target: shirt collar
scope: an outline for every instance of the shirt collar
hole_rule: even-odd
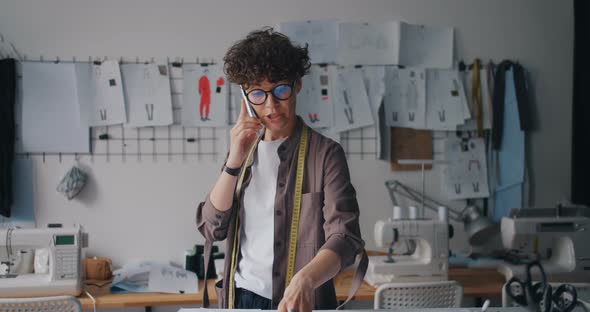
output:
[[[296,124],[292,134],[288,136],[286,140],[282,142],[277,151],[280,159],[282,162],[288,158],[284,155],[291,155],[295,150],[298,146],[303,126],[305,126],[304,121],[298,116],[296,116]],[[249,167],[254,163],[254,159],[257,155],[255,153],[250,161],[247,165]]]

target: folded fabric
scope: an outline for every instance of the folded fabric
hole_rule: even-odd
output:
[[[70,201],[73,198],[82,190],[86,183],[87,179],[87,174],[79,168],[77,166],[73,166],[65,175],[60,182],[57,187],[57,191],[64,194]]]

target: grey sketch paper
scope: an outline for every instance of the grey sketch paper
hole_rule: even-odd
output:
[[[87,120],[90,126],[103,126],[121,124],[127,122],[126,112],[123,93],[121,74],[118,61],[112,60],[108,60],[98,63],[80,63],[76,64],[76,70],[78,89],[78,96],[80,104],[80,118]]]
[[[480,71],[480,86],[482,102],[482,113],[483,129],[491,129],[492,123],[492,113],[491,96],[488,85],[486,69],[481,68]],[[473,77],[473,70],[469,70],[463,73],[463,80],[465,88],[466,100],[466,106],[470,107],[473,112],[470,117],[465,119],[465,124],[459,127],[459,130],[477,130],[477,123],[475,119],[475,104],[472,97]]]
[[[377,137],[377,142],[381,142],[381,137],[379,113],[379,109],[382,109],[383,103],[383,99],[385,92],[385,66],[363,66],[362,69],[363,77],[368,96],[373,118],[375,122],[375,133]],[[381,144],[376,145],[377,155],[381,155]]]
[[[338,48],[338,22],[334,20],[317,20],[315,21],[306,21],[286,22],[280,23],[280,30],[292,40],[301,46],[308,44],[309,53],[311,62],[315,64],[324,63],[333,64],[337,62]]]
[[[340,132],[337,132],[333,129],[335,128],[321,128],[317,129],[314,130],[318,131],[321,134],[335,141],[336,142],[341,143],[341,139]]]
[[[338,80],[334,85],[336,92],[336,100],[334,108],[334,114],[335,118],[334,131],[341,132],[373,125],[374,122],[368,97],[364,83],[362,71],[358,68],[348,67],[338,69]]]
[[[183,99],[182,95],[183,93],[183,73],[182,66],[178,63],[173,63],[169,65],[170,83],[171,98],[173,113],[173,124],[182,124],[181,112]]]
[[[416,25],[400,22],[399,64],[409,67],[432,68],[441,68],[448,69],[452,68],[453,62],[453,41],[454,33],[453,28],[421,25]]]
[[[20,126],[22,133],[22,152],[29,152],[33,153],[42,152],[90,153],[89,128],[87,120],[80,120],[80,116],[76,83],[76,73],[74,64],[58,63],[22,62],[22,106]]]
[[[489,194],[485,148],[485,144],[483,138],[459,138],[453,134],[444,140],[444,159],[448,162],[444,167],[441,177],[442,194],[445,194],[447,199],[454,199],[481,198],[488,197]]]
[[[121,71],[124,84],[124,92],[127,105],[128,120],[127,127],[167,126],[173,123],[173,119],[171,97],[169,73],[167,64],[153,64],[125,64],[121,65]]]
[[[384,98],[385,111],[386,115],[385,118],[387,126],[392,127],[396,127],[420,129],[426,129],[426,74],[424,69],[416,68],[405,68],[401,69],[393,67],[387,67],[386,72],[386,90]]]
[[[333,103],[335,96],[332,92],[332,86],[337,78],[337,71],[335,65],[326,66],[312,65],[309,74],[302,78],[302,88],[297,95],[297,104],[296,108],[297,114],[302,117],[306,124],[313,128],[333,127]]]
[[[426,89],[427,93],[426,104],[426,128],[433,130],[453,131],[457,130],[457,126],[464,124],[464,111],[465,92],[462,81],[457,70],[437,69],[429,69],[425,71],[427,75]]]
[[[399,22],[390,21],[390,22],[369,23],[349,22],[343,22],[339,23],[339,49],[338,51],[339,59],[338,65],[395,65],[399,64]]]
[[[183,125],[188,126],[219,127],[225,127],[227,124],[227,108],[229,93],[229,85],[223,73],[221,65],[183,64],[183,95],[182,118]]]

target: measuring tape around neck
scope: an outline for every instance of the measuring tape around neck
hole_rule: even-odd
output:
[[[289,248],[287,268],[286,282],[285,286],[288,286],[293,276],[298,232],[298,227],[300,212],[305,159],[308,139],[308,131],[307,126],[303,125],[299,143],[297,165],[295,190],[293,202],[293,210],[290,233]],[[237,261],[239,241],[239,230],[240,222],[238,213],[234,233],[234,239],[232,247],[232,253],[230,267],[228,298],[228,309],[234,309],[235,288],[234,279],[235,273],[237,266]],[[239,212],[240,204],[240,196],[247,165],[250,161],[262,136],[260,136],[254,143],[247,156],[238,179],[235,194],[238,207],[237,211]]]
[[[304,124],[299,144],[297,165],[295,191],[293,202],[293,209],[290,233],[289,248],[286,279],[285,288],[289,285],[294,273],[294,269],[296,249],[298,233],[298,226],[300,214],[302,187],[306,152],[307,148],[307,128]]]

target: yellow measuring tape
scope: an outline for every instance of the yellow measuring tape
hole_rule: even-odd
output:
[[[477,128],[478,137],[483,137],[483,116],[482,97],[481,90],[480,67],[480,60],[476,58],[473,65],[472,90],[472,100],[475,104]]]
[[[299,143],[294,200],[293,212],[291,224],[289,248],[286,281],[286,286],[288,286],[293,276],[298,232],[298,227],[300,212],[305,159],[308,137],[308,129],[304,124]],[[237,254],[239,243],[239,227],[240,221],[238,215],[236,219],[236,224],[234,234],[234,239],[232,247],[232,251],[229,280],[228,303],[228,308],[233,310],[235,293],[234,277],[237,266]],[[236,191],[235,195],[238,205],[238,212],[240,207],[240,196],[242,185],[246,170],[247,165],[250,161],[262,136],[260,136],[252,146],[247,156],[237,182]]]
[[[298,232],[298,226],[300,214],[302,187],[304,170],[305,158],[307,146],[307,127],[303,126],[298,152],[295,191],[293,203],[293,209],[290,233],[289,249],[286,279],[285,287],[288,286],[293,276]]]

